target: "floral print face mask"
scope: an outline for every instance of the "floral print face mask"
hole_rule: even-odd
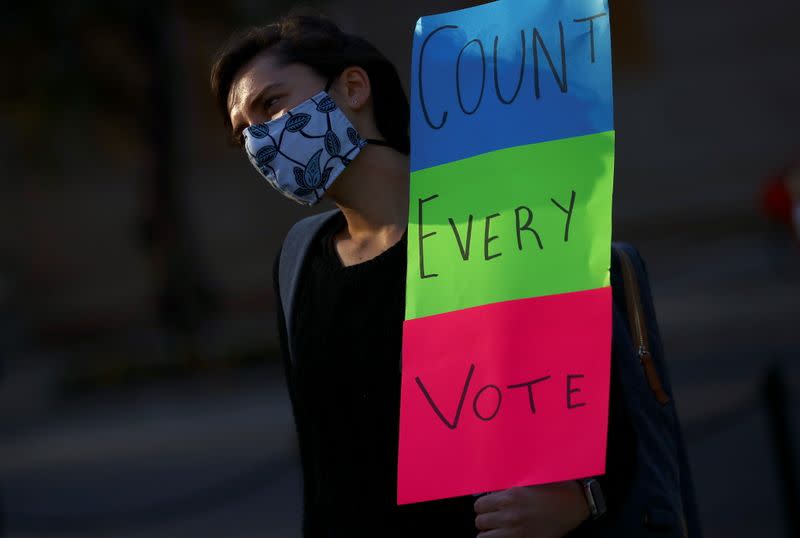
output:
[[[317,204],[330,186],[367,143],[386,145],[383,141],[362,139],[352,124],[327,93],[330,82],[324,90],[272,121],[253,125],[244,130],[245,147],[249,160],[264,178],[276,189],[289,198],[300,204],[310,206]]]

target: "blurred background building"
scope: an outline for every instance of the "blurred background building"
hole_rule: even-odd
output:
[[[234,30],[266,22],[295,5],[292,1],[173,2],[75,0],[67,3],[30,0],[6,7],[0,22],[0,57],[6,65],[0,100],[0,453],[1,537],[152,536],[298,537],[299,491],[292,420],[277,359],[271,262],[288,227],[307,212],[275,194],[227,142],[207,84],[212,57]],[[790,188],[800,150],[800,41],[796,40],[800,3],[772,0],[751,4],[713,0],[685,5],[627,0],[611,0],[614,49],[617,150],[613,236],[637,244],[647,260],[680,411],[685,424],[707,536],[786,535],[785,467],[779,468],[762,385],[767,368],[777,365],[789,391],[790,441],[800,433],[800,243],[773,185],[785,185],[791,216],[800,188]],[[349,30],[369,38],[394,61],[407,84],[413,24],[417,17],[483,2],[334,0],[312,3]]]

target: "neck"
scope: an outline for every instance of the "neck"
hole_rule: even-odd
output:
[[[372,146],[368,144],[351,163],[327,193],[341,210],[347,221],[347,234],[353,239],[369,242],[376,238],[385,238],[391,240],[398,240],[406,229],[408,222],[409,184],[409,161],[408,157],[388,147]]]

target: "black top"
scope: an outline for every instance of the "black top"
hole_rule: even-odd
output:
[[[406,262],[406,237],[374,259],[349,267],[343,266],[333,245],[333,235],[346,223],[340,214],[321,230],[309,251],[295,298],[293,323],[295,356],[290,367],[282,310],[278,312],[282,349],[298,433],[304,482],[304,534],[305,538],[332,537],[472,537],[476,535],[472,496],[400,506],[396,505],[396,481],[399,421],[401,345],[405,303]],[[280,296],[278,285],[276,260],[275,273],[276,298]],[[612,395],[612,415],[619,408]],[[609,437],[615,437],[613,419]],[[631,455],[622,455],[621,467]],[[618,452],[609,445],[609,456]],[[609,474],[615,467],[609,463]]]

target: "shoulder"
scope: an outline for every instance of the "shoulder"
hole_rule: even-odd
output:
[[[340,209],[334,209],[306,217],[298,221],[290,228],[285,237],[281,249],[282,253],[287,252],[300,246],[310,243],[319,231],[341,214]]]
[[[610,270],[610,283],[612,290],[614,308],[619,311],[623,318],[627,319],[631,306],[628,302],[637,295],[644,308],[652,310],[652,294],[646,265],[637,247],[630,243],[614,242],[612,246]]]
[[[342,213],[338,208],[306,217],[295,223],[288,231],[277,254],[273,268],[275,287],[281,290],[281,295],[291,294],[299,273],[314,239],[325,226],[335,220]]]
[[[648,277],[644,261],[638,249],[632,243],[618,242],[613,242],[611,248],[610,280],[616,296],[618,292],[623,294],[625,285],[625,266],[628,265],[628,270],[641,286],[649,286]]]
[[[279,264],[282,266],[288,262],[292,262],[296,259],[303,257],[314,239],[323,228],[341,214],[340,209],[334,209],[329,211],[309,216],[302,219],[295,223],[288,231],[282,243],[279,253]]]

